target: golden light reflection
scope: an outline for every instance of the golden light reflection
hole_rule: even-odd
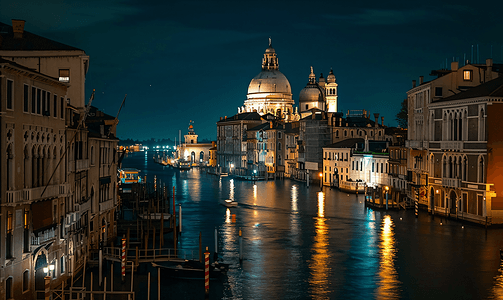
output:
[[[298,208],[297,204],[298,198],[298,193],[297,186],[293,185],[291,191],[291,197],[292,201],[291,206],[293,212],[296,213],[298,212]]]
[[[229,199],[234,200],[234,191],[235,187],[234,184],[234,179],[231,179],[230,182],[230,190]]]
[[[256,205],[257,195],[257,186],[255,183],[253,186],[253,205]]]
[[[394,265],[394,261],[396,254],[396,244],[394,236],[394,224],[390,215],[386,215],[382,222],[379,250],[380,260],[379,273],[378,273],[380,281],[378,282],[377,295],[377,299],[383,299],[398,298],[399,296],[398,292],[400,283],[398,279],[397,271]]]
[[[330,273],[330,257],[328,234],[328,226],[324,217],[324,202],[325,198],[324,193],[320,192],[318,194],[318,217],[316,218],[315,229],[316,234],[314,240],[312,252],[313,254],[312,259],[309,261],[310,275],[309,281],[311,294],[316,298],[326,298],[331,289],[329,281]]]
[[[226,209],[226,214],[225,223],[231,223],[231,212],[229,208]]]
[[[498,275],[495,276],[493,280],[494,280],[494,285],[491,292],[491,296],[490,299],[503,299],[503,261],[501,261],[500,266],[498,270]]]
[[[318,217],[323,218],[324,216],[324,204],[325,196],[323,192],[318,192]]]

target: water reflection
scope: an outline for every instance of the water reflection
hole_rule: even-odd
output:
[[[253,205],[258,205],[256,204],[257,196],[257,186],[255,183],[253,186]]]
[[[498,276],[497,274],[494,278],[494,285],[491,292],[490,299],[503,299],[503,261],[501,261],[500,264],[498,271]]]
[[[234,200],[234,190],[235,188],[234,183],[234,179],[231,179],[230,182],[230,189],[229,198],[230,200]]]
[[[231,223],[231,213],[229,208],[227,208],[226,211],[225,223]]]
[[[310,293],[315,298],[326,298],[330,290],[329,274],[330,270],[330,260],[331,256],[329,251],[328,226],[324,217],[325,196],[323,192],[318,192],[318,215],[315,219],[315,232],[314,243],[311,251],[313,254],[312,258],[309,262],[310,273],[311,275],[309,280],[310,288]]]
[[[297,200],[298,202],[298,193],[297,186],[295,185],[293,185],[291,189],[291,208],[293,212],[294,213],[298,213]]]
[[[386,215],[382,221],[381,230],[381,239],[379,247],[379,254],[380,258],[379,273],[378,272],[379,279],[377,291],[377,299],[399,298],[398,292],[400,283],[397,277],[397,271],[395,267],[394,262],[397,250],[396,249],[396,244],[394,234],[394,225],[390,215]]]

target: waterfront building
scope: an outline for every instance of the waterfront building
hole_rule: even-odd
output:
[[[198,142],[198,136],[195,131],[191,120],[188,129],[188,133],[184,137],[184,142],[177,149],[177,156],[178,158],[188,162],[192,165],[202,166],[206,166],[210,165],[210,149],[214,146],[212,142],[208,143],[202,143]]]
[[[286,128],[285,133],[285,148],[284,152],[285,162],[285,177],[293,178],[297,177],[298,155],[298,146],[299,130],[300,122],[295,122],[285,123]]]
[[[256,112],[243,112],[235,115],[229,118],[226,116],[220,119],[217,123],[217,172],[229,172],[247,173],[247,151],[246,132],[248,128],[252,128],[265,122],[266,122],[265,118],[274,119],[274,116],[269,115],[261,116]]]
[[[503,222],[496,190],[500,188],[497,172],[498,158],[497,154],[500,148],[501,134],[493,129],[497,127],[501,94],[498,95],[501,65],[493,64],[492,59],[488,59],[484,64],[467,64],[461,68],[457,62],[451,63],[451,70],[435,70],[431,72],[438,77],[426,83],[421,76],[417,87],[413,80],[413,88],[407,92],[409,124],[407,146],[409,152],[407,166],[410,188],[407,195],[426,207],[429,212],[449,215],[478,222],[499,223]],[[494,159],[493,164],[488,162]],[[490,124],[494,124],[491,129]]]
[[[364,139],[360,138],[352,138],[334,143],[323,147],[323,185],[333,187],[344,188],[348,190],[354,190],[355,186],[355,183],[351,177],[350,181],[350,174],[349,172],[351,164],[351,159],[353,152],[357,149],[358,145],[364,142]]]
[[[262,61],[262,71],[252,79],[248,87],[247,100],[245,100],[243,107],[238,108],[238,114],[246,112],[247,113],[257,112],[260,115],[271,114],[287,122],[299,120],[299,116],[293,108],[294,102],[289,81],[283,73],[279,71],[279,61],[275,50],[272,46],[271,38],[269,41],[269,46],[265,51]]]
[[[2,288],[0,288],[0,299],[32,299],[36,297],[35,290],[44,290],[44,273],[42,267],[52,264],[55,268],[52,272],[52,285],[56,286],[68,278],[73,258],[72,247],[68,240],[64,226],[71,223],[66,223],[67,197],[70,185],[66,179],[65,161],[60,162],[65,150],[66,139],[65,130],[65,117],[67,85],[54,78],[0,57],[0,109],[1,113],[0,120],[0,189],[2,224],[0,224],[0,259]]]
[[[115,134],[116,118],[100,113],[96,108],[84,105],[85,77],[90,59],[82,50],[24,31],[24,21],[13,20],[13,27],[0,23],[0,55],[6,55],[7,59],[2,59],[3,67],[1,80],[1,94],[2,126],[5,130],[0,131],[4,157],[0,155],[0,165],[2,180],[2,215],[6,216],[6,226],[0,225],[0,234],[8,238],[0,241],[1,265],[5,266],[0,273],[5,288],[0,290],[0,298],[12,299],[35,298],[35,290],[44,290],[44,275],[51,275],[51,288],[59,288],[80,271],[91,251],[97,251],[101,242],[110,242],[116,235],[115,223],[117,158],[116,153],[117,141]],[[49,273],[45,273],[43,268],[53,266]]]
[[[389,192],[393,199],[397,199],[400,203],[407,200],[408,181],[407,180],[407,157],[408,151],[405,146],[405,142],[407,135],[407,130],[400,128],[386,128],[386,136],[390,136],[389,153],[389,170],[388,174],[389,178]]]

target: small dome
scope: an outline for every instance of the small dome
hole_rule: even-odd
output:
[[[299,102],[314,102],[323,101],[323,93],[321,89],[318,85],[319,84],[309,84],[303,89],[302,89],[299,95]]]
[[[336,81],[336,78],[334,74],[332,69],[331,68],[329,75],[327,77],[327,83],[332,83]]]
[[[271,46],[269,46],[266,50],[265,52],[268,53],[275,53],[275,49]]]
[[[291,94],[291,87],[288,80],[285,75],[278,70],[263,70],[256,76],[250,82],[248,90],[248,94],[261,93],[280,93]]]

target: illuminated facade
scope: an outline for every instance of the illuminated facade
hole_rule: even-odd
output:
[[[116,118],[101,113],[95,108],[89,106],[89,111],[85,111],[85,76],[88,66],[88,56],[82,50],[41,37],[24,30],[24,21],[13,19],[13,27],[0,23],[3,28],[0,51],[8,59],[2,62],[1,90],[2,116],[1,146],[0,165],[2,210],[7,226],[0,226],[1,241],[0,254],[0,263],[4,268],[1,274],[4,289],[0,289],[0,298],[11,299],[22,299],[35,298],[35,290],[44,290],[44,276],[51,275],[51,288],[59,288],[68,279],[78,275],[91,250],[97,250],[100,241],[106,242],[112,240],[116,234],[115,220],[117,172],[117,160],[116,149],[118,140],[115,136]],[[55,268],[48,274],[43,269],[51,265]]]
[[[501,141],[503,137],[499,128],[503,95],[501,92],[503,84],[502,79],[498,74],[503,66],[494,64],[490,58],[485,64],[468,64],[460,68],[457,62],[451,63],[451,70],[438,70],[431,73],[439,77],[425,84],[420,77],[420,85],[416,87],[414,81],[412,89],[408,91],[409,125],[407,146],[409,151],[407,166],[411,188],[409,192],[409,198],[416,199],[431,212],[482,223],[503,223],[503,199],[500,195],[503,188],[501,181]]]
[[[267,114],[271,114],[288,122],[298,120],[299,118],[293,107],[294,103],[292,96],[291,87],[289,82],[285,75],[279,71],[279,66],[278,57],[269,39],[269,45],[264,54],[262,61],[262,71],[251,80],[248,88],[247,99],[244,103],[244,106],[238,109],[238,113],[249,112],[256,112],[261,115]]]
[[[177,149],[177,157],[182,160],[188,161],[193,165],[197,165],[204,166],[211,165],[210,159],[211,157],[210,149],[214,147],[213,142],[207,143],[198,143],[198,136],[196,133],[192,124],[190,124],[188,129],[188,133],[184,137],[184,143],[180,145]],[[194,123],[191,120],[190,123]]]
[[[65,149],[65,117],[67,85],[51,77],[0,57],[0,85],[1,113],[0,122],[1,126],[0,137],[0,191],[2,223],[0,227],[0,252],[1,278],[0,299],[35,299],[35,289],[44,289],[44,276],[43,267],[51,264],[55,266],[53,284],[58,285],[70,275],[69,269],[71,244],[66,240],[67,235],[65,229],[66,219],[60,220],[66,216],[66,201],[70,185],[66,179],[65,162],[57,168],[56,167]]]

